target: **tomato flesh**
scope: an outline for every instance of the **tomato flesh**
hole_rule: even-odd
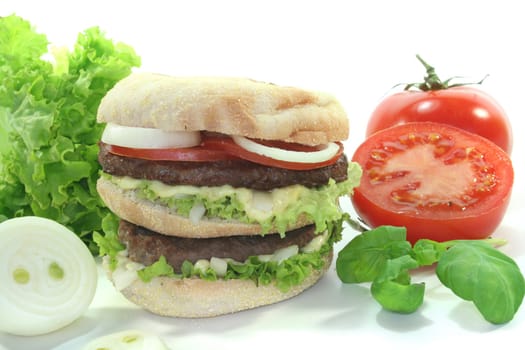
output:
[[[406,123],[427,121],[452,125],[489,139],[510,154],[512,150],[513,138],[510,122],[503,108],[490,96],[482,90],[472,87],[463,86],[433,91],[405,91],[389,95],[374,110],[368,122],[366,135],[369,136],[378,131],[393,126]]]
[[[448,125],[426,122],[421,122],[396,126],[376,133],[366,140],[356,151],[352,159],[363,167],[363,175],[360,186],[353,191],[352,202],[358,215],[370,226],[389,225],[406,226],[408,239],[413,242],[425,238],[441,241],[453,239],[476,239],[488,237],[495,230],[502,220],[510,199],[513,180],[513,171],[510,158],[505,152],[491,142],[479,136]]]

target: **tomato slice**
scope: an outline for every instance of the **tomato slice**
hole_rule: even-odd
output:
[[[274,159],[266,156],[251,152],[239,146],[230,137],[216,137],[214,138],[206,138],[203,142],[203,146],[218,149],[245,160],[268,166],[288,169],[293,170],[309,170],[324,167],[332,164],[336,162],[343,152],[343,145],[338,142],[339,150],[332,158],[322,162],[312,163],[306,163],[292,162]],[[317,151],[319,148],[295,144],[291,144],[287,145],[283,142],[275,141],[264,141],[264,145],[278,148],[304,152],[313,151]]]
[[[120,156],[150,160],[180,161],[199,162],[204,162],[235,159],[237,158],[223,151],[219,150],[202,147],[180,148],[152,149],[145,149],[133,148],[104,144],[107,148],[109,152]]]
[[[384,225],[406,226],[407,230],[407,238],[412,242],[425,238],[441,241],[455,239],[475,239],[486,238],[494,232],[502,220],[510,199],[513,180],[513,170],[510,158],[500,147],[480,136],[449,125],[427,122],[417,122],[392,127],[375,133],[362,144],[354,153],[353,159],[363,167],[363,175],[360,186],[353,191],[352,202],[357,214],[369,225],[373,227]]]
[[[224,160],[237,159],[241,159],[268,166],[288,169],[293,170],[309,170],[324,167],[332,164],[336,162],[343,152],[343,145],[338,142],[339,150],[331,159],[322,162],[314,163],[303,163],[278,160],[251,152],[237,145],[230,137],[205,135],[203,135],[201,145],[189,148],[143,149],[133,148],[104,144],[111,153],[121,156],[151,160],[206,162]],[[275,141],[264,141],[264,145],[301,152],[316,151],[320,148],[294,144],[287,144],[283,142]]]

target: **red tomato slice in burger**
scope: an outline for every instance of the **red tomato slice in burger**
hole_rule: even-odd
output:
[[[229,137],[205,135],[203,138],[200,146],[188,148],[144,149],[133,148],[110,145],[105,145],[111,153],[122,156],[136,158],[151,160],[182,161],[204,162],[234,159],[242,159],[268,166],[288,169],[293,170],[309,170],[327,166],[336,162],[343,152],[343,146],[339,143],[339,150],[333,157],[323,162],[307,163],[293,162],[275,159],[249,151],[238,145]],[[265,141],[260,143],[272,147],[294,151],[307,152],[313,152],[318,150],[318,147],[313,147],[276,141]]]
[[[407,238],[412,242],[425,238],[440,241],[456,239],[476,239],[485,238],[492,234],[502,220],[510,199],[513,180],[513,170],[510,158],[500,147],[480,136],[449,125],[426,122],[418,122],[392,127],[375,133],[358,148],[352,158],[363,167],[363,175],[360,186],[354,190],[352,202],[358,215],[370,226],[388,225],[403,226],[407,227]]]
[[[152,149],[134,148],[103,144],[107,148],[109,152],[120,156],[150,160],[182,161],[197,162],[203,162],[225,160],[237,158],[226,152],[214,149],[204,147],[178,148]]]

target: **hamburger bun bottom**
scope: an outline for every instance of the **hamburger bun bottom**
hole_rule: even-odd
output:
[[[333,256],[333,250],[323,258],[325,264],[321,270],[312,270],[311,274],[300,284],[292,287],[286,292],[282,292],[273,284],[257,286],[252,280],[224,280],[208,281],[197,278],[178,279],[167,277],[158,277],[146,283],[139,279],[120,291],[126,298],[135,304],[155,314],[163,316],[187,318],[204,318],[228,314],[272,304],[291,298],[301,293],[318,282],[325,273],[331,264]],[[104,265],[109,278],[112,282],[112,272]]]

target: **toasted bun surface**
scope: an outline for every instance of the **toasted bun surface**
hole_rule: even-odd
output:
[[[188,218],[178,215],[165,206],[148,201],[137,197],[134,191],[122,189],[107,179],[99,178],[97,182],[97,190],[102,199],[111,211],[121,218],[135,224],[166,235],[191,238],[205,238],[220,237],[242,235],[258,235],[262,233],[262,229],[260,225],[256,224],[248,224],[236,221],[202,219],[198,222],[194,223]],[[291,230],[305,226],[313,222],[300,215],[297,222],[287,230]],[[277,231],[271,231],[267,233],[274,233]]]
[[[319,281],[331,264],[333,254],[332,252],[325,257],[323,270],[315,270],[299,285],[293,287],[287,292],[282,292],[274,285],[257,286],[252,280],[227,280],[207,281],[196,278],[186,279],[178,279],[166,277],[158,277],[146,283],[138,279],[120,292],[127,298],[137,305],[159,315],[175,317],[196,318],[212,317],[241,311],[275,303],[294,297]],[[112,279],[112,272],[107,269],[108,277]]]
[[[240,78],[200,77],[172,77],[164,75],[148,73],[135,73],[120,81],[103,99],[98,110],[98,121],[115,123],[126,126],[156,128],[168,131],[210,131],[261,139],[286,141],[312,145],[322,144],[332,141],[341,141],[347,139],[349,130],[348,119],[341,105],[331,95],[290,87],[286,87]]]

